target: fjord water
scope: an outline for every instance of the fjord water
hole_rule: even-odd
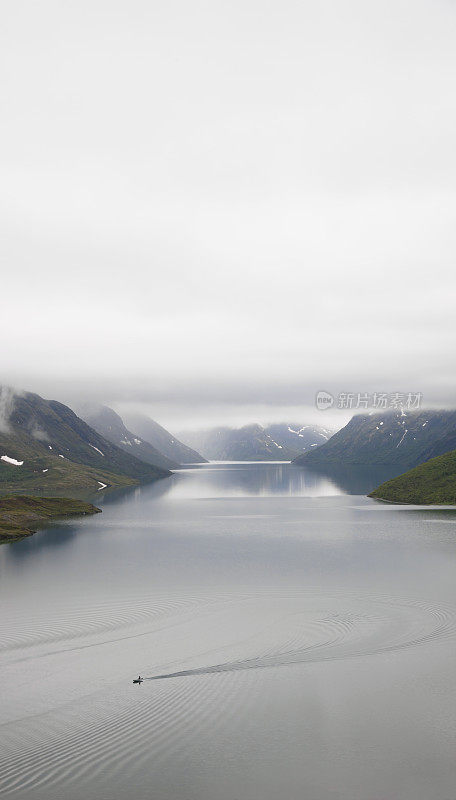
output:
[[[330,800],[448,800],[456,795],[456,746],[456,511],[383,505],[362,495],[383,478],[367,473],[315,474],[287,464],[209,464],[181,471],[168,479],[117,497],[98,497],[103,514],[53,527],[19,543],[0,547],[2,627],[0,681],[2,695],[0,792],[7,797],[59,800],[234,800]],[[131,684],[138,671],[147,678],[141,686]]]

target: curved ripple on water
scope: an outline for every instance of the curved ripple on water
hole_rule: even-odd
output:
[[[346,591],[326,593],[316,588],[281,590],[274,588],[269,591],[207,594],[165,598],[141,597],[96,608],[57,614],[37,631],[34,619],[16,631],[4,631],[0,643],[5,653],[20,656],[34,648],[51,647],[55,656],[77,639],[82,649],[89,643],[95,647],[102,642],[96,638],[111,633],[114,641],[121,641],[123,630],[132,636],[150,637],[150,652],[154,654],[157,629],[176,637],[175,625],[181,630],[188,620],[203,626],[222,611],[232,621],[222,646],[203,648],[186,662],[169,662],[170,669],[147,675],[147,683],[136,692],[126,675],[125,684],[112,686],[101,700],[82,697],[72,706],[3,726],[4,740],[9,742],[0,759],[0,790],[5,793],[44,792],[49,787],[78,785],[81,791],[86,781],[102,780],[102,772],[125,777],[152,758],[155,764],[184,745],[194,725],[204,728],[217,727],[226,716],[239,713],[256,670],[372,656],[426,646],[456,635],[456,614],[453,608],[412,598],[370,595]],[[236,636],[236,622],[253,610],[257,625],[251,636]]]

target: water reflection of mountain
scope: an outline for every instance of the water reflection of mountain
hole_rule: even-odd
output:
[[[161,482],[162,494],[168,494],[177,499],[185,497],[288,496],[328,496],[340,494],[366,494],[386,479],[393,476],[390,468],[362,468],[350,466],[344,469],[332,466],[328,468],[311,469],[288,463],[276,464],[266,463],[230,463],[206,465],[177,473],[170,480]]]
[[[201,466],[189,476],[188,471],[175,474],[171,480],[160,482],[163,495],[169,492],[175,497],[195,493],[195,496],[318,496],[328,496],[338,494],[365,495],[378,485],[400,473],[401,467],[387,466],[368,467],[351,465],[345,467],[334,465],[309,469],[288,463],[276,464],[226,463]]]
[[[403,467],[396,465],[381,465],[375,466],[353,465],[340,466],[340,465],[326,465],[323,467],[318,467],[312,466],[312,473],[321,480],[326,480],[331,482],[337,486],[342,493],[353,495],[367,495],[375,488],[384,482],[395,477],[403,472]]]
[[[56,522],[52,522],[47,525],[44,532],[39,530],[33,536],[27,537],[21,540],[7,545],[3,545],[0,554],[5,557],[10,569],[15,561],[18,565],[31,556],[36,557],[38,553],[43,554],[43,551],[53,549],[57,547],[63,549],[72,544],[76,536],[81,530],[80,526],[68,524],[60,525]]]

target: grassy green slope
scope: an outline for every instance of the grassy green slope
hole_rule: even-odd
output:
[[[369,496],[375,498],[398,503],[425,504],[456,504],[456,449],[430,460],[389,481],[384,483],[372,492]]]
[[[92,504],[73,499],[25,496],[8,496],[0,498],[0,542],[12,542],[30,535],[50,521],[59,518],[98,513],[101,510]]]
[[[137,480],[125,475],[119,475],[104,467],[95,467],[71,461],[68,457],[61,458],[59,454],[50,450],[46,444],[35,440],[24,433],[17,433],[14,437],[0,433],[0,456],[5,454],[11,458],[25,462],[21,465],[12,465],[0,459],[0,491],[17,493],[85,491],[94,492],[100,489],[100,482],[112,486],[127,486],[136,484]]]

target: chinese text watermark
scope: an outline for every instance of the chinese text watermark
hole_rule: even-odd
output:
[[[423,397],[422,392],[411,392],[407,393],[397,392],[390,393],[384,392],[363,393],[357,392],[340,392],[337,396],[325,391],[321,390],[316,393],[316,407],[320,410],[326,410],[333,407],[339,409],[348,410],[346,409],[401,410],[420,410]]]

